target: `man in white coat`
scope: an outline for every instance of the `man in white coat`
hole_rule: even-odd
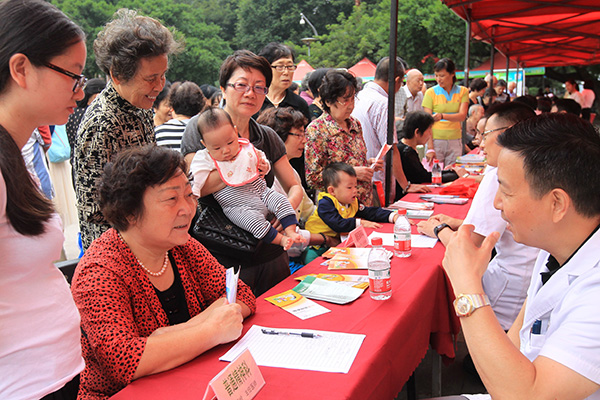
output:
[[[418,230],[427,235],[437,238],[446,246],[462,223],[474,225],[472,237],[476,244],[480,245],[487,236],[496,230],[501,236],[495,246],[496,254],[490,262],[482,280],[483,288],[500,323],[504,330],[508,331],[517,317],[526,298],[528,285],[539,249],[515,242],[511,231],[506,228],[506,223],[502,218],[500,211],[494,208],[494,198],[498,189],[497,166],[501,148],[497,142],[498,136],[508,128],[518,122],[535,116],[534,110],[523,104],[516,102],[512,103],[502,103],[492,106],[488,111],[488,116],[482,136],[481,148],[485,155],[488,166],[466,217],[464,221],[441,214],[436,215],[418,224]]]
[[[596,165],[600,155],[600,136],[590,123],[569,114],[544,114],[515,125],[497,137],[502,148],[498,160],[498,175],[499,187],[494,204],[500,211],[516,241],[542,249],[535,264],[526,302],[510,331],[505,334],[483,293],[481,278],[487,267],[490,253],[499,237],[497,233],[490,234],[479,248],[471,239],[472,225],[463,225],[449,243],[443,263],[456,296],[455,306],[471,356],[482,380],[492,399],[600,399],[600,266],[600,177]]]

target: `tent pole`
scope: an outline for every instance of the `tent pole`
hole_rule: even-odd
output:
[[[471,12],[470,8],[466,8],[466,20],[465,18],[466,26],[465,52],[464,76],[463,85],[468,88],[469,83],[470,61],[470,45],[471,29],[470,12]]]
[[[490,80],[488,84],[488,88],[494,89],[493,79],[494,69],[494,63],[495,49],[493,40],[489,43],[491,43],[490,63]]]
[[[508,86],[509,78],[510,60],[510,59],[508,55],[506,55],[506,81]]]
[[[398,12],[398,0],[391,0],[390,23],[390,32],[389,41],[390,45],[389,54],[388,92],[388,121],[387,144],[393,145],[393,138],[395,130],[395,78],[397,51]],[[381,206],[387,206],[390,202],[389,198],[392,181],[391,177],[392,173],[392,152],[387,152],[386,159],[385,178],[386,182],[385,189],[385,204]]]

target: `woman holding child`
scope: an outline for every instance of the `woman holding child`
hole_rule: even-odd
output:
[[[351,116],[354,106],[355,96],[358,90],[356,78],[347,71],[329,70],[323,79],[319,92],[324,111],[322,115],[311,123],[306,129],[307,141],[305,149],[306,178],[309,185],[320,191],[327,191],[322,182],[322,172],[329,163],[338,162],[345,162],[353,166],[358,179],[358,198],[360,202],[368,206],[372,205],[373,192],[371,180],[374,172],[383,169],[383,159],[376,163],[374,169],[369,167],[375,160],[366,158],[367,151],[359,122]]]
[[[303,191],[286,156],[286,148],[279,136],[271,129],[258,123],[251,117],[260,110],[272,79],[272,68],[266,59],[246,50],[239,50],[225,60],[221,67],[219,81],[225,104],[224,109],[230,116],[240,138],[246,139],[255,147],[263,152],[271,165],[271,170],[265,176],[267,186],[272,187],[275,175],[287,194],[288,200],[294,210],[302,202]],[[228,266],[242,266],[240,276],[252,289],[256,295],[262,294],[290,274],[287,255],[280,245],[259,242],[260,250],[250,259],[238,259],[229,254],[213,253],[222,264]],[[200,193],[204,197],[226,187],[218,171],[212,171],[207,177]],[[186,130],[184,136],[193,133]],[[193,125],[197,118],[190,121]],[[197,133],[196,140],[200,141]],[[273,225],[278,228],[279,223]]]
[[[109,397],[137,378],[171,369],[191,360],[214,346],[237,339],[242,332],[242,320],[255,310],[255,299],[248,286],[239,282],[236,304],[228,304],[225,298],[225,270],[205,248],[187,233],[196,209],[196,200],[184,171],[185,165],[181,154],[163,147],[149,145],[142,148],[132,148],[121,153],[105,168],[100,187],[100,206],[103,214],[113,227],[93,242],[80,261],[73,280],[72,293],[81,316],[82,344],[86,366],[82,374],[79,399],[101,399]]]

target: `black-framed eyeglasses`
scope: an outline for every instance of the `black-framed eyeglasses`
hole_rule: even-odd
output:
[[[251,86],[247,84],[239,82],[235,83],[228,83],[227,85],[231,87],[236,91],[243,93],[247,93],[251,90],[253,90],[255,94],[260,95],[264,95],[268,94],[268,87],[267,87],[260,85]]]
[[[304,134],[297,134],[289,132],[288,135],[290,135],[298,137],[302,139],[306,138],[306,135]]]
[[[87,82],[87,78],[83,75],[79,75],[66,70],[53,64],[49,63],[43,63],[44,66],[51,69],[56,71],[71,78],[75,79],[75,83],[73,87],[72,91],[75,92],[84,87],[85,83]]]
[[[509,128],[512,126],[504,126],[506,127],[497,128],[488,130],[481,133],[482,138],[485,139],[486,135],[487,135],[490,133],[492,133],[500,130],[504,130]]]
[[[283,72],[285,70],[292,72],[296,70],[298,66],[294,65],[271,65],[271,69],[272,68],[279,72]]]

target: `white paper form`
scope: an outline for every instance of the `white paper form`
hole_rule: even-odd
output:
[[[429,237],[425,235],[417,234],[411,234],[411,244],[412,248],[433,248],[439,239]],[[369,240],[375,237],[382,237],[383,245],[388,246],[394,246],[394,234],[390,233],[372,232],[369,236]]]
[[[261,366],[308,370],[325,372],[348,373],[366,335],[312,330],[272,328],[253,325],[240,341],[224,355],[219,360],[224,361],[232,361],[248,347],[257,364]],[[308,332],[322,336],[317,338],[310,338],[293,335],[271,335],[262,333],[262,329],[299,333]]]

